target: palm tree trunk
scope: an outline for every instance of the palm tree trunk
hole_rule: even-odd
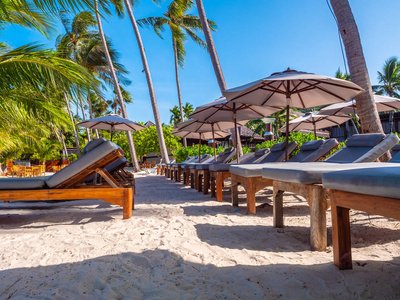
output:
[[[94,117],[93,112],[92,102],[90,96],[90,95],[88,92],[87,100],[89,107],[89,114],[91,119],[95,118]],[[96,140],[97,139],[99,139],[99,136],[98,129],[95,129]]]
[[[355,96],[358,114],[360,117],[361,125],[361,129],[363,133],[383,132],[382,127],[373,97],[372,89],[364,56],[360,38],[357,26],[349,4],[347,0],[331,0],[331,4],[338,22],[338,26],[345,48],[351,79],[355,83],[362,87],[365,91],[356,97]]]
[[[75,145],[76,143],[78,157],[81,157],[81,155],[79,143],[79,139],[76,128],[74,122],[70,107],[69,102],[65,93],[64,94],[64,98],[66,105],[67,109],[71,122],[75,139]]]
[[[131,21],[132,25],[140,52],[144,71],[145,73],[150,95],[155,122],[158,135],[160,150],[163,162],[167,163],[169,162],[169,158],[164,138],[163,131],[158,109],[155,93],[152,81],[151,76],[146,57],[144,48],[141,37],[132,9],[130,0],[124,0],[124,3]]]
[[[122,110],[122,114],[124,118],[128,118],[123,98],[113,65],[109,52],[102,26],[101,19],[98,10],[98,1],[94,0],[96,17],[99,31],[104,49],[106,57],[110,70],[113,80],[118,99]],[[135,147],[130,130],[125,133],[127,134],[128,142],[130,148],[130,152],[134,169],[139,172],[140,168],[138,162]]]
[[[78,94],[79,104],[80,105],[83,117],[84,122],[85,121],[87,120],[86,115],[84,109],[84,107],[81,94],[80,90],[78,90]],[[92,141],[91,140],[90,132],[88,128],[84,128],[86,129],[87,139],[88,137],[88,142]]]
[[[355,97],[358,114],[360,118],[361,128],[361,133],[384,133],[373,96],[372,87],[370,81],[366,63],[363,52],[362,46],[358,29],[350,6],[348,0],[331,0],[331,4],[336,17],[339,31],[344,45],[350,73],[351,81],[362,87],[365,91]],[[390,157],[390,153],[387,153],[381,160],[388,160]]]
[[[208,50],[217,80],[219,86],[222,94],[223,91],[227,89],[226,83],[224,77],[220,63],[212,36],[211,31],[209,27],[202,0],[196,0],[196,4],[198,11],[199,16],[202,26],[206,41]],[[241,141],[238,130],[235,130],[233,137],[234,141],[237,145],[239,156],[242,156],[243,154]]]
[[[182,103],[180,87],[179,78],[178,59],[176,44],[176,40],[175,38],[171,38],[173,39],[173,46],[175,62],[175,67],[176,79],[177,89],[179,104],[181,120],[182,123],[184,121],[184,117]],[[185,138],[183,138],[183,143],[184,147],[187,147],[187,139]]]

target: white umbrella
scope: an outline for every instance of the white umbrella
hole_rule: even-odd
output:
[[[213,139],[213,141],[217,138],[224,138],[232,134],[226,131],[217,131],[199,132],[187,131],[178,129],[174,129],[170,134],[184,138],[185,138],[199,139],[199,161],[200,163],[201,142],[201,140],[208,140]],[[216,155],[215,150],[215,143],[214,146],[214,156]]]
[[[223,92],[224,96],[230,101],[240,103],[246,103],[252,105],[282,107],[286,106],[288,112],[290,107],[303,108],[307,108],[339,102],[344,102],[354,97],[364,90],[354,83],[336,78],[320,75],[292,70],[288,69],[283,72],[274,73],[270,76],[248,84],[227,90]],[[286,137],[286,150],[287,148],[289,131],[287,126]],[[286,123],[289,123],[289,115],[287,112],[286,117]]]
[[[304,115],[289,122],[289,131],[312,130],[314,133],[315,137],[317,137],[316,131],[317,129],[326,128],[330,127],[337,126],[351,119],[351,117],[342,115],[336,116],[323,115],[315,112],[311,112]],[[287,128],[286,124],[280,128],[280,132],[285,132]]]
[[[97,118],[91,119],[78,123],[77,125],[88,128],[93,129],[111,130],[111,142],[112,140],[112,135],[113,131],[136,131],[141,130],[146,128],[139,124],[128,119],[126,119],[118,115],[114,114],[109,114]]]
[[[220,97],[220,98],[196,108],[192,114],[188,117],[202,121],[211,122],[230,121],[228,122],[234,121],[235,132],[237,133],[237,121],[247,121],[252,119],[261,118],[268,116],[282,109],[281,107],[262,107],[253,105],[230,102],[224,97]],[[236,148],[238,148],[238,136],[236,142]],[[239,152],[237,152],[237,159],[239,163]]]
[[[333,104],[322,109],[320,111],[321,114],[330,115],[341,114],[339,113],[346,114],[353,114],[357,113],[356,102],[353,98],[353,100],[343,103],[339,103]],[[400,109],[400,99],[395,98],[386,96],[374,95],[374,98],[378,112],[398,110]]]
[[[188,121],[182,122],[178,124],[178,130],[188,131],[193,132],[199,133],[206,132],[211,132],[213,135],[212,139],[213,141],[214,157],[216,161],[216,158],[215,140],[214,133],[216,131],[224,131],[222,130],[230,129],[235,127],[235,123],[231,121],[211,122],[207,122],[201,121],[194,119],[189,119]],[[246,121],[241,121],[243,122],[238,122],[239,126],[243,126],[248,122]]]

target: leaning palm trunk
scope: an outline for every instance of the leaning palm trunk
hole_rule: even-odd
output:
[[[202,0],[196,0],[196,4],[198,11],[199,16],[202,26],[206,41],[208,50],[217,80],[219,86],[222,94],[222,92],[227,89],[227,87],[219,60],[213,40],[210,28],[209,27]],[[240,136],[238,130],[236,129],[233,136],[234,142],[237,145],[239,156],[242,156],[243,154]]]
[[[64,98],[66,105],[67,109],[71,122],[75,139],[75,145],[76,143],[78,157],[81,157],[79,142],[79,138],[77,132],[74,122],[70,107],[69,102],[65,93],[64,94]]]
[[[89,107],[89,114],[91,119],[95,118],[94,117],[93,112],[92,102],[90,97],[90,93],[89,95],[88,93],[87,100]],[[96,140],[97,139],[99,139],[99,136],[98,129],[95,129]]]
[[[361,133],[383,133],[383,130],[373,96],[372,87],[370,81],[365,59],[357,26],[349,4],[348,0],[330,0],[336,17],[338,25],[338,29],[341,35],[344,45],[349,68],[351,80],[355,83],[362,87],[365,91],[355,97],[358,114],[360,118],[361,128]],[[391,157],[389,153],[388,156],[383,158],[385,160]]]
[[[78,89],[78,94],[79,104],[77,105],[80,105],[83,117],[84,122],[85,121],[87,120],[85,112],[83,103],[81,93]],[[89,143],[91,140],[90,132],[88,128],[86,128],[86,132],[88,140]]]
[[[122,114],[124,118],[128,118],[123,98],[113,65],[108,49],[104,33],[102,27],[101,19],[98,10],[98,4],[97,0],[94,0],[96,17],[97,19],[98,27],[105,53],[108,64],[113,80],[118,99],[121,107]],[[140,169],[138,162],[135,148],[131,133],[130,131],[126,131],[131,156],[133,165],[135,171],[139,171]]]
[[[179,104],[181,120],[182,123],[184,121],[184,117],[182,103],[180,87],[179,78],[178,58],[177,52],[176,41],[176,40],[177,39],[173,38],[173,46],[175,62],[175,67],[176,79],[177,89]],[[183,138],[183,143],[184,147],[187,147],[187,139],[185,138]]]
[[[160,148],[161,156],[164,162],[169,162],[169,158],[164,138],[163,131],[158,109],[156,98],[152,81],[151,76],[146,57],[144,48],[138,27],[132,9],[130,0],[124,0],[125,6],[129,15],[131,22],[137,41],[138,46],[140,51],[143,68],[145,73],[150,95],[155,122],[158,135],[158,139]]]

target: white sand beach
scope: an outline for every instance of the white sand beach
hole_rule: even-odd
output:
[[[136,177],[135,209],[130,220],[122,220],[122,208],[97,200],[71,201],[49,203],[37,202],[0,203],[0,299],[280,299],[367,299],[400,299],[400,222],[355,211],[352,212],[353,270],[339,271],[333,264],[331,244],[325,253],[309,251],[309,208],[303,198],[288,194],[285,198],[285,229],[272,228],[271,190],[257,194],[257,215],[247,215],[244,203],[237,209],[229,204],[230,194],[226,189],[223,203],[219,203],[208,195],[204,195],[179,183],[168,180],[163,176],[141,175]],[[330,213],[328,215],[328,239],[331,243]]]

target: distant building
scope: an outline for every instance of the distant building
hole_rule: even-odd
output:
[[[147,128],[151,126],[156,126],[153,122],[149,120],[149,121],[146,122],[144,126]]]

